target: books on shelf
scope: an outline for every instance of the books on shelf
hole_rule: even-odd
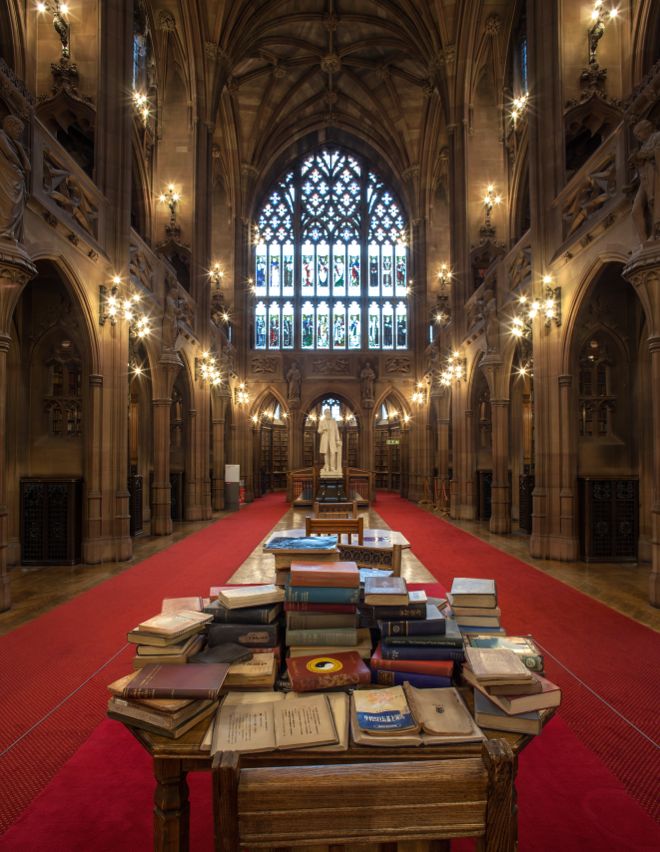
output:
[[[465,637],[467,645],[479,648],[508,648],[518,655],[529,670],[542,674],[544,670],[544,662],[542,654],[531,636],[504,636],[475,633]]]
[[[485,649],[472,647],[467,647],[465,651],[466,661],[475,676],[482,685],[487,686],[494,683],[514,683],[522,681],[528,681],[532,679],[532,674],[516,654],[511,650],[504,648]]]
[[[190,698],[217,699],[229,669],[228,664],[192,664],[176,666],[157,664],[144,666],[124,688],[122,697],[127,699],[142,698]]]
[[[355,707],[356,696],[361,696],[362,691],[354,693],[351,700],[351,730],[354,741],[359,745],[386,746],[418,746],[457,742],[475,742],[484,739],[484,735],[474,721],[458,692],[453,688],[416,689],[408,683],[401,688],[405,695],[409,709],[419,728],[417,732],[393,732],[386,736],[372,734],[362,729],[359,724]]]
[[[481,692],[475,690],[475,719],[482,728],[534,735],[540,733],[542,726],[542,718],[541,711],[537,710],[513,715],[509,715]]]
[[[333,563],[308,563],[292,562],[290,569],[290,585],[300,587],[312,586],[352,588],[360,586],[360,575],[356,563],[351,561],[338,561]]]
[[[326,695],[316,694],[255,703],[223,703],[218,712],[212,742],[212,752],[223,751],[253,752],[300,748],[337,744],[339,740],[330,703]]]
[[[171,639],[175,638],[186,632],[195,628],[199,631],[213,618],[205,613],[188,610],[179,610],[174,612],[161,613],[140,623],[137,628],[143,632]]]
[[[371,673],[358,653],[352,651],[330,655],[324,655],[289,657],[286,662],[287,669],[292,689],[297,692],[306,692],[325,689],[331,689],[350,686],[367,685],[371,682]]]
[[[368,606],[407,606],[409,603],[409,598],[406,581],[403,577],[370,577],[366,579],[364,589],[364,603]]]
[[[227,609],[233,609],[247,607],[255,607],[284,601],[284,594],[281,588],[273,584],[261,584],[263,585],[222,587],[219,591],[217,600]]]
[[[466,578],[457,577],[453,579],[451,591],[451,605],[461,607],[497,607],[497,600],[496,585],[494,579]]]

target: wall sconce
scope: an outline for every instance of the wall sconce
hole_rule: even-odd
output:
[[[150,114],[150,108],[148,96],[141,92],[134,90],[132,94],[133,105],[137,113],[141,116],[144,126],[147,125]]]
[[[459,351],[454,351],[448,358],[440,376],[440,384],[445,387],[450,387],[454,381],[461,381],[466,379],[467,371],[467,358],[461,357]]]
[[[517,300],[522,312],[513,316],[510,332],[516,338],[531,337],[532,333],[532,324],[538,315],[543,315],[545,326],[549,328],[553,321],[557,327],[561,326],[561,288],[552,286],[552,276],[543,275],[543,298],[530,300],[524,293]]]
[[[147,315],[137,313],[137,307],[141,301],[141,295],[135,292],[126,296],[122,297],[119,291],[121,280],[120,276],[116,275],[112,277],[112,286],[109,288],[103,285],[99,286],[99,323],[102,327],[108,320],[114,327],[119,319],[125,319],[129,324],[129,333],[141,339],[147,337],[151,331],[150,320]]]
[[[235,403],[240,406],[248,405],[250,401],[250,395],[245,382],[241,382],[235,390]]]
[[[37,10],[39,14],[51,13],[53,17],[53,26],[60,39],[61,45],[61,58],[66,60],[70,59],[70,27],[67,17],[70,11],[68,3],[57,0],[41,0],[37,5]]]
[[[599,42],[604,35],[606,20],[613,20],[617,18],[619,13],[618,8],[612,6],[607,12],[604,8],[604,0],[595,0],[591,14],[591,25],[588,30],[588,63],[591,68],[597,65],[597,51]]]
[[[527,107],[529,95],[526,92],[513,99],[510,116],[514,126],[518,120],[522,117]]]
[[[166,228],[167,236],[178,234],[180,229],[178,228],[176,219],[179,201],[181,200],[181,195],[176,190],[174,184],[170,183],[165,191],[160,194],[158,199],[161,204],[167,204],[170,211],[170,217],[169,224]]]
[[[222,284],[224,273],[221,267],[219,262],[215,262],[212,268],[208,273],[210,281],[215,287],[216,290],[220,290],[220,285]]]
[[[421,406],[425,404],[427,400],[426,386],[423,381],[418,381],[416,385],[416,390],[412,393],[411,397],[411,401],[416,405]]]
[[[499,206],[502,202],[502,196],[495,192],[494,184],[489,184],[487,187],[486,192],[483,198],[483,202],[485,210],[485,227],[488,229],[492,229],[491,218],[492,211],[495,206]]]
[[[438,280],[440,284],[441,289],[445,289],[448,284],[450,283],[452,275],[447,263],[442,263],[440,269],[438,273]]]
[[[219,369],[215,355],[208,351],[204,351],[201,358],[195,357],[195,380],[200,379],[207,382],[214,387],[219,386],[222,382],[222,375]]]

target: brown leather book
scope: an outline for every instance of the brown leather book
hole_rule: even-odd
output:
[[[229,668],[229,664],[216,664],[156,665],[145,665],[123,690],[122,697],[126,699],[165,698],[200,698],[217,699]]]
[[[290,583],[294,586],[309,586],[355,588],[360,586],[360,575],[356,563],[351,561],[340,561],[333,563],[312,563],[292,562],[290,572]]]
[[[331,654],[304,657],[288,658],[286,665],[293,690],[297,692],[304,692],[348,686],[370,684],[371,680],[370,671],[357,652]]]

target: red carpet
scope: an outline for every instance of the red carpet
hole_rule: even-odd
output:
[[[548,676],[563,688],[563,701],[559,714],[581,742],[593,751],[655,820],[660,817],[660,753],[656,745],[660,739],[660,686],[657,675],[660,656],[660,638],[658,634],[515,558],[511,557],[395,495],[380,493],[376,509],[390,527],[401,531],[412,544],[413,552],[441,584],[449,588],[453,576],[480,576],[496,578],[503,625],[509,634],[532,633],[544,649]]]
[[[104,719],[107,700],[106,684],[129,671],[132,652],[124,642],[125,633],[139,621],[159,611],[162,598],[207,593],[210,585],[225,582],[288,509],[281,495],[272,495],[245,507],[56,608],[0,639],[0,720],[0,831],[6,829]]]

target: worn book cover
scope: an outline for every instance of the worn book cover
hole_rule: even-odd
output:
[[[127,725],[159,735],[173,739],[177,739],[202,722],[215,714],[218,705],[217,701],[193,702],[200,707],[194,714],[174,727],[165,726],[158,720],[146,718],[142,715],[137,715],[125,706],[129,703],[121,699],[111,699],[108,706],[108,717],[127,724]]]
[[[355,652],[348,652],[328,655],[288,658],[286,664],[292,688],[298,692],[303,692],[357,685],[368,685],[371,680],[370,670],[365,664],[359,654]]]
[[[264,688],[273,688],[277,672],[277,666],[274,654],[270,652],[265,653],[254,653],[250,660],[231,664],[224,684],[225,688],[245,688],[249,689]]]
[[[174,713],[194,703],[195,699],[133,699],[132,703],[148,707],[163,713]],[[134,672],[122,677],[108,685],[108,689],[113,696],[118,697],[122,697],[124,689],[135,677],[138,672]]]
[[[161,613],[170,613],[184,610],[198,612],[202,612],[202,598],[198,596],[192,597],[169,598],[163,599],[161,607]]]
[[[357,606],[353,604],[316,603],[312,602],[301,602],[285,601],[283,610],[287,613],[293,612],[310,613],[336,613],[351,614],[355,615],[357,612]]]
[[[253,625],[243,624],[238,625],[213,623],[209,626],[207,642],[210,648],[228,642],[236,643],[250,647],[271,647],[277,644],[279,640],[279,628],[277,624],[257,624]]]
[[[463,637],[459,628],[455,621],[449,617],[444,620],[444,633],[432,635],[393,635],[382,638],[391,646],[400,646],[447,647],[462,648],[464,644]]]
[[[402,645],[390,645],[388,640],[383,640],[380,647],[383,659],[395,661],[429,661],[438,660],[462,662],[464,658],[464,652],[463,647],[443,647],[435,645],[412,645],[408,646]]]
[[[323,629],[344,627],[353,628],[357,627],[357,617],[355,613],[331,613],[317,612],[313,613],[303,612],[286,612],[286,627],[287,631],[292,630]]]
[[[212,647],[207,647],[202,651],[190,657],[190,663],[202,663],[206,664],[215,663],[230,663],[246,661],[252,659],[252,652],[249,648],[239,644],[230,642]]]
[[[320,564],[310,563],[292,562],[290,569],[290,584],[294,586],[312,586],[354,588],[360,586],[360,574],[355,562],[345,561]]]
[[[502,648],[486,649],[471,647],[465,649],[466,660],[470,668],[478,680],[486,686],[490,683],[527,681],[532,678],[532,674],[519,657],[511,650]]]
[[[218,599],[223,606],[229,609],[234,609],[259,606],[284,601],[283,589],[273,584],[261,584],[263,585],[223,587],[219,590]]]
[[[403,673],[420,674],[442,677],[451,677],[454,670],[454,664],[452,660],[389,660],[383,658],[380,644],[378,644],[371,658],[370,664],[372,669],[395,671]]]
[[[408,592],[406,582],[404,578],[391,576],[392,577],[370,577],[366,579],[364,590],[364,601],[367,606],[406,606],[409,602]]]
[[[447,687],[451,686],[451,677],[431,675],[372,668],[372,682],[378,684],[390,686],[399,685],[407,683],[419,688],[430,688]]]
[[[482,648],[507,648],[519,655],[529,670],[539,673],[544,673],[544,662],[543,655],[531,636],[506,636],[474,633],[465,636],[466,644],[470,646]]]
[[[205,638],[201,635],[197,635],[192,637],[194,641],[190,644],[185,652],[177,654],[155,654],[143,655],[139,654],[139,648],[148,646],[138,646],[138,654],[132,659],[132,665],[134,669],[139,669],[147,665],[163,664],[164,665],[183,665],[189,662],[190,657],[201,651],[205,643]]]
[[[237,608],[227,608],[218,600],[212,600],[204,607],[204,611],[213,615],[213,621],[217,623],[246,624],[269,624],[275,622],[282,609],[282,602],[260,606],[253,606]]]
[[[437,736],[469,736],[475,733],[475,723],[460,695],[455,688],[418,689],[407,685],[404,689],[410,705],[424,733]]]
[[[186,610],[181,610],[177,612],[161,613],[140,623],[138,626],[141,631],[166,637],[174,637],[194,627],[202,629],[205,624],[211,620],[211,616],[205,613]]]
[[[386,736],[393,733],[412,732],[418,731],[420,727],[412,713],[402,686],[394,686],[383,689],[368,689],[356,691],[353,697],[358,724],[361,730],[373,735]]]
[[[426,618],[421,620],[410,619],[400,620],[378,620],[378,626],[383,637],[396,636],[444,635],[446,631],[446,623],[444,615],[443,616],[436,605],[426,603]]]
[[[357,629],[354,627],[346,627],[330,628],[329,627],[317,629],[295,629],[287,630],[286,635],[286,644],[291,647],[308,646],[327,646],[331,645],[344,646],[349,646],[356,645],[358,641],[357,636]]]
[[[466,578],[460,578],[454,578],[452,583],[451,594],[452,606],[467,607],[473,606],[478,607],[493,607],[497,606],[497,600],[496,585],[494,579]]]
[[[534,735],[540,733],[542,726],[542,717],[539,710],[532,711],[513,715],[509,715],[481,692],[475,690],[474,700],[475,704],[475,720],[482,728]]]
[[[185,665],[145,665],[124,689],[122,698],[205,698],[214,699],[218,697],[229,668],[227,664],[189,664]]]
[[[182,642],[165,646],[141,645],[137,646],[136,653],[141,656],[174,656],[181,655],[186,656],[196,652],[196,651],[205,640],[203,635],[196,633]]]
[[[359,587],[352,588],[312,587],[298,587],[290,585],[285,588],[286,602],[349,604],[355,605],[359,602],[360,592]]]

